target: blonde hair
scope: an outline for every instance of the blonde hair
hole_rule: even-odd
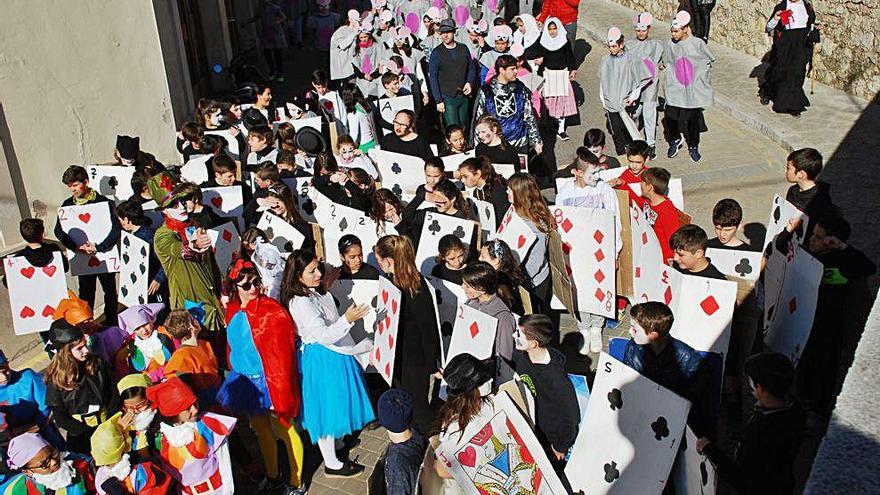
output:
[[[532,221],[540,231],[546,234],[556,229],[555,221],[546,203],[534,178],[530,175],[523,173],[516,173],[509,178],[507,183],[508,187],[512,193],[512,203],[516,212],[520,217]]]
[[[379,256],[392,259],[394,263],[394,274],[393,281],[394,285],[400,289],[409,293],[411,297],[415,297],[421,287],[421,276],[418,271],[415,264],[415,254],[413,246],[410,240],[406,236],[392,235],[387,235],[380,238],[377,242],[374,248],[374,252]]]

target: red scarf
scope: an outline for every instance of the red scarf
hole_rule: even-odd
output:
[[[191,248],[186,230],[191,224],[187,221],[179,221],[167,216],[165,218],[165,225],[179,236],[181,240],[181,254],[183,259],[190,260],[202,261],[202,256],[204,253],[197,252]]]

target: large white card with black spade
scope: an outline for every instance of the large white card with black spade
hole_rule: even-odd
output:
[[[730,330],[736,301],[737,289],[736,282],[682,274],[679,278],[677,304],[672,308],[675,317],[671,333],[676,338],[686,343],[698,351],[714,352],[726,357],[730,338]]]
[[[613,318],[616,316],[616,284],[615,275],[616,245],[615,220],[613,211],[582,207],[560,206],[552,206],[551,211],[557,224],[557,230],[563,243],[563,253],[566,259],[566,267],[574,283],[578,310]]]
[[[294,227],[278,216],[266,210],[262,215],[257,225],[257,227],[265,232],[267,237],[267,241],[274,245],[282,253],[290,253],[297,249],[301,248],[306,237]]]
[[[80,246],[88,242],[98,244],[105,240],[112,227],[110,203],[101,202],[82,205],[65,206],[58,209],[58,218],[62,229],[71,239],[75,245]],[[78,276],[82,275],[118,272],[120,268],[118,247],[114,247],[108,251],[89,255],[73,250],[68,250],[67,255],[70,262],[71,273]]]
[[[180,176],[182,180],[198,185],[208,181],[209,180],[208,167],[207,162],[214,156],[209,154],[207,155],[197,155],[193,157],[179,169]]]
[[[379,297],[377,303],[376,330],[373,341],[373,346],[370,356],[370,362],[377,370],[386,382],[391,386],[393,376],[401,307],[401,291],[386,278],[380,277],[378,284],[378,291]]]
[[[815,315],[819,287],[823,276],[824,266],[800,246],[796,246],[795,253],[790,262],[786,264],[785,271],[779,294],[773,306],[765,307],[765,312],[772,317],[763,343],[773,351],[788,356],[795,365],[798,363],[811,331]]]
[[[240,249],[241,239],[234,222],[229,222],[206,231],[211,240],[213,254],[221,274],[225,275],[234,258],[238,255]]]
[[[425,216],[418,248],[415,259],[416,265],[422,274],[429,275],[436,264],[436,257],[438,253],[440,239],[446,235],[453,235],[466,245],[471,244],[477,224],[470,220],[455,217],[435,212],[428,212]]]
[[[503,494],[565,495],[566,491],[545,454],[533,431],[514,403],[506,393],[500,392],[492,398],[491,404],[486,404],[481,411],[467,426],[462,435],[452,434],[434,450],[438,458],[453,476],[464,493],[470,495]]]
[[[203,200],[204,205],[209,207],[219,216],[223,218],[235,219],[238,229],[242,228],[244,224],[242,216],[243,212],[243,195],[242,186],[238,185],[226,186],[202,188]]]
[[[121,257],[122,262],[120,272],[119,301],[127,307],[147,303],[148,287],[150,282],[149,273],[149,266],[150,260],[149,253],[150,247],[147,242],[128,232],[122,232],[120,245]]]
[[[132,197],[134,193],[131,187],[131,180],[135,171],[134,167],[121,166],[115,165],[91,165],[86,167],[89,179],[89,185],[103,195],[117,202],[125,201]]]
[[[414,103],[412,95],[407,95],[390,98],[382,98],[378,99],[376,105],[378,106],[382,120],[389,124],[393,124],[394,118],[398,111],[403,110],[407,110],[414,111]],[[384,129],[384,134],[388,134],[393,131],[390,129]]]
[[[492,356],[498,322],[496,318],[466,305],[464,301],[460,301],[458,307],[450,344],[446,357],[447,363],[457,355],[467,353],[479,359],[487,359]]]
[[[742,250],[711,248],[706,249],[706,256],[717,269],[727,276],[740,278],[751,281],[756,281],[760,275],[762,252]]]
[[[807,226],[809,219],[807,215],[791,203],[785,200],[780,195],[775,195],[771,206],[771,210],[767,225],[767,228],[763,245],[763,249],[765,253],[768,245],[772,242],[773,238],[789,225],[790,220],[801,220],[801,224],[793,233],[793,240],[799,244],[803,244]]]
[[[417,187],[425,183],[424,170],[424,160],[418,157],[373,148],[368,152],[369,156],[375,162],[380,173],[383,188],[387,188],[405,201],[410,200],[415,194]]]
[[[607,494],[621,494],[658,495],[662,492],[678,451],[691,403],[657,384],[605,353],[601,353],[587,411],[586,420],[577,437],[565,473],[575,491],[581,490],[592,495]]]
[[[379,280],[338,280],[331,286],[329,291],[333,298],[341,318],[351,305],[366,305],[371,309],[364,318],[352,324],[349,334],[355,345],[365,340],[372,340],[376,330],[379,293]],[[360,363],[365,366],[370,363],[367,355],[367,359]]]
[[[770,326],[773,316],[771,308],[775,308],[782,289],[782,285],[787,273],[787,268],[795,255],[796,247],[803,244],[809,219],[807,215],[777,195],[774,197],[763,248],[763,255],[766,260],[763,280],[764,288],[764,312],[763,327],[766,331]],[[792,233],[791,239],[783,246],[778,246],[774,238],[787,227],[790,221],[800,220],[800,224]]]
[[[222,137],[226,141],[227,147],[226,149],[233,158],[239,157],[241,151],[239,147],[239,142],[230,129],[223,129],[221,130],[205,130],[203,134],[210,135],[216,135]]]
[[[348,234],[355,235],[361,241],[364,259],[374,266],[379,267],[372,249],[377,242],[379,238],[376,223],[362,211],[347,206],[334,203],[319,193],[317,193],[319,203],[318,214],[323,233],[325,259],[337,266],[340,262],[338,244],[342,237]],[[325,207],[321,198],[325,198],[328,203]]]
[[[40,268],[33,267],[24,256],[7,257],[4,261],[5,274],[8,287],[13,328],[16,335],[23,335],[48,330],[53,320],[53,315],[59,302],[67,296],[67,285],[61,252],[54,252],[50,263]]]
[[[463,303],[467,301],[464,291],[460,285],[451,282],[438,277],[429,277],[427,279],[433,288],[435,297],[438,322],[438,326],[441,334],[441,340],[449,340],[456,320],[457,312],[459,303]]]
[[[307,175],[306,177],[297,177],[283,178],[282,180],[291,190],[297,202],[298,209],[302,217],[308,222],[313,223],[317,223],[315,216],[316,204],[313,197],[316,192],[311,183],[312,177]]]
[[[689,426],[687,426],[684,439],[680,446],[678,462],[674,465],[673,477],[676,495],[715,495],[717,486],[717,475],[715,467],[706,455],[698,453],[696,449],[697,438]]]
[[[533,245],[537,240],[537,236],[528,225],[515,211],[512,205],[502,219],[493,238],[505,241],[514,253],[520,263],[524,261],[525,257]]]
[[[496,224],[495,212],[493,204],[487,201],[471,198],[470,201],[472,202],[475,215],[479,220],[481,228],[482,234],[487,238],[493,234],[495,230]]]

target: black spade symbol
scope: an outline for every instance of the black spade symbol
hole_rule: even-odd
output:
[[[440,232],[441,228],[438,221],[435,218],[430,225],[429,225],[428,231],[432,233],[430,234],[435,235],[439,232]]]
[[[288,241],[284,243],[282,247],[284,252],[293,252],[294,250],[293,245],[291,241]]]
[[[147,256],[147,252],[145,247],[142,246],[140,250],[140,254],[142,257],[146,257]]]
[[[458,226],[453,233],[454,235],[460,239],[464,239],[465,236],[465,232],[462,226]]]
[[[739,263],[735,268],[736,272],[741,276],[744,276],[751,273],[753,269],[749,263],[749,260],[746,258],[742,258]]]
[[[124,263],[127,264],[129,263],[130,259],[128,253],[123,253],[122,258]]]
[[[137,281],[137,275],[134,273],[133,272],[130,276],[130,277],[132,283],[136,283]]]
[[[128,293],[128,291],[127,287],[123,286],[120,289],[120,290],[124,297],[127,297]]]
[[[139,270],[142,275],[145,274],[146,270],[146,267],[142,262],[139,266]]]
[[[339,223],[338,225],[340,230],[344,231],[345,230],[348,228],[348,223],[346,218],[343,218]]]
[[[125,247],[129,247],[130,245],[130,241],[128,237],[124,237],[123,240],[123,244]]]
[[[402,170],[400,166],[397,162],[394,162],[391,168],[391,171],[395,174],[399,174],[403,171]]]
[[[315,205],[314,202],[309,199],[303,202],[302,207],[303,211],[308,215],[312,215],[313,214],[315,209]]]
[[[611,410],[617,410],[622,409],[623,403],[622,394],[620,390],[614,387],[607,395],[607,399],[608,399]]]
[[[664,438],[669,436],[669,430],[666,418],[661,416],[651,424],[651,427],[654,432],[656,440],[661,440]]]
[[[612,462],[604,464],[604,470],[605,474],[604,479],[607,483],[612,483],[620,477],[620,473],[618,469],[615,461],[610,461]]]
[[[781,214],[781,210],[780,206],[776,206],[774,209],[772,214],[774,221],[778,222],[780,220]]]
[[[371,307],[375,309],[377,308],[378,300],[378,296],[374,296],[371,300],[370,303]]]

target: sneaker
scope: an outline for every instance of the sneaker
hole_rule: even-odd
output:
[[[590,353],[590,328],[579,328],[578,331],[582,337],[582,344],[579,350],[580,354],[585,356]]]
[[[656,145],[650,145],[649,148],[649,156],[651,160],[657,159],[656,158]]]
[[[678,139],[670,143],[670,147],[667,153],[667,157],[671,159],[675,157],[678,153],[682,146],[682,139]]]
[[[325,467],[324,470],[325,476],[332,478],[345,478],[358,476],[364,472],[365,468],[364,466],[350,460],[345,460],[341,468],[337,469],[332,469]]]
[[[589,335],[589,349],[591,353],[597,353],[601,352],[603,348],[602,328],[594,327],[590,328]]]
[[[616,329],[621,323],[621,321],[616,319],[606,319],[606,328],[612,329]]]
[[[689,154],[693,162],[699,162],[701,159],[701,155],[697,147],[689,147]]]
[[[760,100],[761,104],[765,106],[769,104],[771,100],[769,96],[761,94]]]
[[[280,495],[303,495],[307,493],[306,487],[293,487],[287,486],[277,492]]]
[[[563,131],[564,132],[558,133],[558,139],[561,141],[567,141],[571,138],[567,135],[567,133]]]

